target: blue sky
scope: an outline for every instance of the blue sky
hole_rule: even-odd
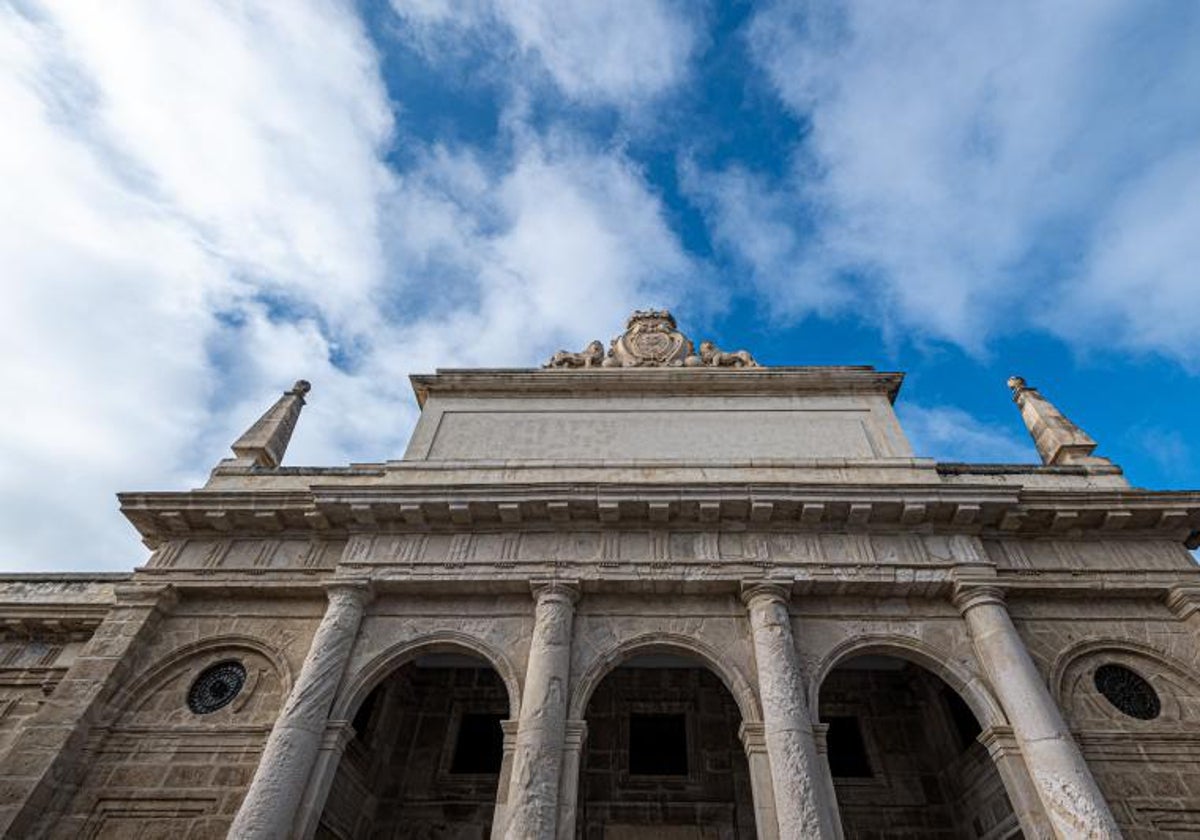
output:
[[[298,465],[398,458],[416,415],[406,375],[440,366],[535,365],[555,350],[614,335],[633,307],[671,306],[690,335],[749,349],[767,364],[867,364],[909,372],[898,409],[918,452],[945,460],[1035,461],[1003,381],[1019,372],[1061,406],[1140,487],[1197,486],[1200,353],[1200,4],[1177,1],[672,3],[665,0],[410,0],[96,4],[18,0],[0,8],[0,256],[7,299],[0,318],[6,410],[0,418],[0,565],[10,570],[131,568],[145,556],[114,507],[116,490],[194,488],[241,430],[298,376],[315,384],[287,461]]]

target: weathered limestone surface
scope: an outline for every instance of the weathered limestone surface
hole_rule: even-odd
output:
[[[331,706],[346,666],[369,595],[369,589],[361,581],[332,583],[328,590],[329,605],[315,636],[309,653],[268,740],[257,771],[230,831],[231,835],[240,838],[285,838],[291,835],[292,825],[320,746]]]
[[[135,647],[146,642],[175,596],[168,587],[127,586],[115,593],[117,602],[54,689],[43,708],[25,722],[0,763],[0,831],[7,837],[29,836],[42,824],[53,804],[76,786],[84,769],[81,759],[90,726],[101,715],[105,703],[118,691],[127,676]]]
[[[965,617],[981,662],[1010,721],[1025,758],[1030,774],[1050,820],[1060,836],[1105,839],[1122,837],[1113,817],[1053,699],[1047,690],[1005,608],[1000,590],[993,587],[967,587],[958,594],[957,602]]]
[[[517,734],[508,802],[506,837],[512,840],[553,840],[556,834],[558,793],[567,715],[567,689],[574,606],[580,594],[575,586],[559,582],[535,584],[536,612],[525,680],[525,690]]]
[[[1025,836],[1182,840],[1200,835],[1200,574],[1187,548],[1200,544],[1200,493],[1136,489],[1055,406],[1020,382],[1015,395],[1045,464],[944,464],[914,455],[892,408],[903,376],[862,367],[759,367],[749,353],[690,343],[666,312],[638,312],[618,340],[556,355],[549,369],[445,371],[411,378],[423,413],[403,458],[332,467],[281,467],[307,389],[299,382],[254,425],[197,491],[121,493],[121,508],[154,553],[128,576],[0,575],[0,833],[15,837],[347,837],[417,821],[423,830],[569,840],[596,814],[616,815],[614,837],[699,838],[709,815],[757,837],[841,837],[839,814],[870,820],[873,803],[900,810],[941,793],[952,833],[1000,837],[1019,825]],[[637,709],[671,708],[687,718],[687,748],[705,756],[702,775],[635,779],[622,729]],[[824,687],[843,700],[825,714],[869,717],[870,779],[835,777],[836,729],[821,719]],[[865,708],[846,701],[844,672],[860,657],[887,658],[922,676],[857,682]],[[245,670],[218,708],[199,711],[188,699],[206,668],[225,665]],[[917,719],[942,748],[917,767],[904,758]],[[474,770],[453,770],[467,719],[483,754]],[[966,703],[952,725],[931,713],[947,701],[941,687]],[[681,673],[691,672],[705,690],[681,700]],[[977,744],[959,738],[972,717],[982,731]],[[1120,685],[1101,690],[1098,677],[1116,667]]]
[[[744,595],[750,614],[767,749],[770,761],[781,838],[833,838],[832,815],[822,796],[824,788],[802,677],[792,633],[786,590],[774,585],[751,586]]]

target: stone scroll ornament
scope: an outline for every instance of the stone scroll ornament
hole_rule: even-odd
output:
[[[746,350],[725,353],[709,341],[701,342],[698,354],[693,344],[678,328],[674,317],[667,310],[637,310],[628,318],[625,332],[612,340],[606,354],[600,341],[592,341],[580,352],[558,351],[543,367],[552,369],[567,368],[694,367],[716,367],[747,368],[760,366]]]

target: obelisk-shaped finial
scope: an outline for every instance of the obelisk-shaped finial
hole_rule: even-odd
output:
[[[1022,377],[1012,376],[1007,381],[1025,424],[1045,465],[1087,464],[1112,464],[1108,459],[1091,455],[1098,444],[1086,433],[1067,418],[1035,388],[1029,386]]]
[[[275,404],[236,441],[231,447],[236,457],[233,461],[233,465],[258,466],[273,468],[279,466],[288,445],[302,408],[305,404],[305,396],[311,389],[310,383],[299,379],[290,390],[285,392]]]

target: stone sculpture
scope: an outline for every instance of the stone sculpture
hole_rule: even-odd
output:
[[[585,368],[598,366],[602,364],[605,358],[605,353],[602,342],[595,340],[589,343],[581,352],[573,352],[562,350],[555,353],[545,367],[550,368]]]
[[[612,340],[606,355],[601,341],[592,341],[582,352],[559,351],[545,364],[544,368],[576,368],[685,367],[710,367],[747,368],[760,366],[745,349],[726,353],[709,341],[702,342],[697,355],[692,341],[679,330],[672,314],[666,310],[637,310],[628,318],[625,332]]]

